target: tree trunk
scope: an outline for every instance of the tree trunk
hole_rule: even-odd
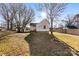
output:
[[[50,31],[52,35],[53,29],[53,19],[51,19],[51,28]]]
[[[51,38],[54,38],[53,31],[53,18],[51,18],[51,29],[50,30],[51,34]]]
[[[10,29],[11,31],[13,28],[13,20],[11,20]]]
[[[9,20],[7,20],[7,30],[9,30]]]
[[[17,30],[18,33],[22,32],[20,31],[20,27],[18,27]]]
[[[24,32],[24,28],[22,28],[22,32]]]

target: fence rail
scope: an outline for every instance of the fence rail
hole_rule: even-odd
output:
[[[52,29],[56,32],[67,33],[68,34],[79,35],[79,29]]]

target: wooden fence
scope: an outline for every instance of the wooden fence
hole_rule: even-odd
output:
[[[79,29],[54,29],[55,32],[67,33],[68,34],[79,35]]]

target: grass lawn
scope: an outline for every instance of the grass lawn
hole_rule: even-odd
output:
[[[14,34],[8,35],[1,38],[0,39],[0,55],[13,56],[25,55],[29,55],[30,54],[29,49],[28,43],[23,39],[28,35],[30,34],[28,33],[16,33]]]
[[[64,42],[73,48],[78,52],[79,50],[79,36],[67,34],[55,32],[53,33],[55,37],[59,39],[59,40]]]
[[[0,38],[10,34],[16,33],[13,31],[0,31]]]
[[[50,33],[44,32],[32,32],[31,34],[29,33],[15,33],[5,36],[1,37],[0,40],[0,55],[13,56],[20,56],[18,55],[27,56],[28,55],[41,56],[39,55],[44,56],[49,56],[47,55],[52,56],[50,55],[57,56],[63,56],[61,55],[66,56],[70,56],[74,54],[71,53],[71,49],[68,47],[70,46],[74,48],[78,51],[79,51],[79,43],[78,45],[79,41],[79,39],[78,41],[79,36],[66,34],[54,32],[54,36],[58,38],[58,40],[54,41],[53,38],[48,34]],[[61,41],[65,42],[66,43],[68,44],[66,44],[62,43]],[[59,39],[60,41],[58,41]]]

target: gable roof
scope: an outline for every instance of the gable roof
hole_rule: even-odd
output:
[[[36,24],[39,24],[44,21],[47,21],[48,23],[50,22],[46,19],[43,19],[42,21],[38,23],[30,23],[30,26],[36,26]]]
[[[46,19],[43,19],[40,23],[44,21],[47,21],[48,23],[50,22]]]
[[[35,25],[39,23],[30,23],[30,26],[37,26]]]

